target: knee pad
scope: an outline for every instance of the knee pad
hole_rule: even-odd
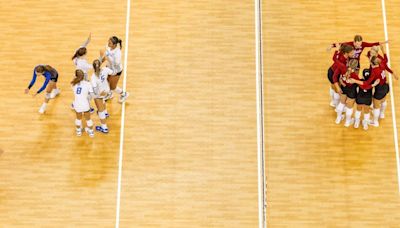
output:
[[[100,112],[98,112],[98,115],[100,119],[105,119],[106,117],[106,112],[104,111]]]
[[[92,127],[93,125],[93,121],[91,120],[89,120],[85,123],[87,123],[87,127]]]
[[[77,126],[81,126],[82,125],[82,121],[77,119],[75,121],[75,125]]]
[[[51,99],[51,93],[46,93],[45,96],[46,99]]]

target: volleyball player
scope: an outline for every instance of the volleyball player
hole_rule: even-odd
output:
[[[339,65],[343,65],[345,66],[347,65],[347,61],[354,53],[354,48],[348,45],[341,45],[339,49],[339,45],[337,45],[337,46],[339,50],[335,51],[333,58],[332,58],[334,62],[328,70],[327,76],[330,83],[331,83],[330,92],[331,99],[330,106],[335,107],[339,104],[340,96],[340,95],[334,85],[333,76],[337,70]]]
[[[88,97],[93,95],[93,89],[91,85],[88,81],[84,80],[84,72],[78,68],[75,72],[75,77],[71,83],[73,92],[74,92],[75,98],[73,103],[76,114],[75,126],[76,124],[76,132],[77,136],[82,136],[82,117],[84,117],[86,121],[86,125],[85,130],[89,135],[90,137],[94,137],[93,123],[90,117],[90,111],[89,113],[90,108],[89,101]]]
[[[101,125],[102,126],[96,126],[96,130],[101,132],[104,133],[108,133],[109,131],[106,122],[106,118],[108,115],[106,108],[106,105],[104,101],[104,97],[110,92],[110,88],[107,79],[113,72],[112,70],[107,67],[101,68],[101,63],[98,59],[93,61],[93,66],[94,72],[91,77],[91,84],[92,84],[95,95],[94,101],[98,110],[98,115],[100,119]]]
[[[46,92],[44,102],[41,106],[39,110],[39,113],[43,114],[45,111],[48,103],[51,98],[53,98],[60,93],[58,88],[57,87],[58,76],[58,72],[52,67],[49,65],[37,65],[34,69],[33,76],[28,88],[25,89],[25,94],[29,94],[29,91],[36,81],[37,75],[40,74],[44,76],[45,77],[45,81],[41,88],[32,96],[35,96],[41,93],[42,91],[46,89]],[[55,91],[54,95],[52,96],[53,91]]]
[[[373,46],[369,52],[368,50],[367,56],[369,60],[374,56],[375,56],[380,59],[382,64],[384,64],[385,70],[392,74],[395,78],[398,78],[398,76],[391,70],[387,64],[388,63],[388,59],[386,54],[384,52],[385,49],[384,49],[383,45],[379,45],[381,46]],[[385,56],[381,56],[379,53],[379,50],[383,50],[382,51],[384,55]],[[371,70],[371,66],[370,64],[370,69],[368,70]]]
[[[119,87],[117,85],[120,77],[122,73],[121,52],[122,46],[122,40],[115,36],[111,36],[113,37],[109,38],[105,53],[102,50],[100,53],[103,62],[107,60],[107,67],[111,69],[114,73],[108,77],[108,79],[110,86],[110,90],[119,94],[120,94],[119,102],[121,103],[125,101],[129,95],[129,93],[125,91],[125,92]],[[112,93],[111,93],[105,98],[108,99],[112,98]],[[119,43],[119,48],[118,46]]]
[[[88,80],[88,72],[91,68],[92,70],[92,65],[88,63],[87,59],[86,61],[87,48],[86,48],[89,43],[90,43],[91,39],[91,34],[89,34],[89,36],[87,40],[76,50],[74,56],[73,54],[72,60],[77,69],[81,69],[84,72],[85,76],[85,80]]]
[[[388,59],[386,53],[385,55],[385,50],[383,46],[384,45],[380,45],[380,48],[377,46],[372,47],[370,51],[367,53],[367,57],[370,59],[374,56],[375,56],[380,59],[380,61],[385,70],[393,75],[396,80],[398,79],[398,76],[391,70],[387,64],[388,63]],[[380,109],[380,114],[379,118],[383,119],[385,116],[384,112],[387,106],[387,102],[385,98],[384,100],[381,104]],[[379,50],[382,50],[383,55],[382,57],[379,53]],[[371,71],[371,64],[370,67],[369,71]]]
[[[349,127],[352,123],[352,118],[351,118],[353,111],[353,107],[357,92],[356,93],[356,89],[357,85],[349,82],[349,79],[352,78],[358,79],[358,75],[355,72],[359,62],[355,59],[350,59],[348,65],[347,70],[345,74],[341,74],[339,79],[339,74],[336,74],[333,80],[336,90],[340,95],[340,101],[336,108],[337,116],[335,123],[339,125],[343,117],[342,113],[345,107],[347,107],[346,114],[345,127]]]
[[[389,86],[386,80],[386,76],[385,71],[393,72],[387,65],[388,60],[385,51],[384,46],[383,48],[382,44],[380,48],[385,58],[382,60],[378,57],[375,56],[371,57],[371,74],[376,78],[380,78],[381,82],[379,84],[375,89],[375,92],[373,96],[374,112],[373,110],[374,117],[372,125],[378,128],[379,124],[378,118],[384,118],[384,112],[386,108],[387,104],[386,99],[386,94],[389,93]],[[397,74],[393,74],[394,78],[398,80]]]
[[[382,44],[388,43],[388,41],[382,42],[372,42],[374,43],[363,42],[363,39],[361,35],[355,35],[354,39],[353,41],[341,43],[342,44],[346,44],[351,46],[355,49],[354,54],[351,58],[351,59],[355,59],[358,61],[358,65],[356,71],[357,75],[360,68],[360,58],[361,54],[366,47],[370,47]],[[338,45],[336,44],[331,44],[330,48],[336,47]]]
[[[87,45],[90,43],[91,39],[91,34],[90,32],[89,36],[85,42],[76,50],[74,56],[73,54],[72,60],[76,68],[82,70],[84,73],[84,79],[88,81],[88,71],[91,69],[93,69],[91,63],[90,65],[86,58],[87,52]],[[95,109],[91,108],[90,108],[90,112],[93,113]],[[71,105],[71,108],[74,109],[73,105]]]
[[[360,119],[362,111],[364,113],[364,117],[362,123],[364,131],[365,130],[367,130],[370,122],[370,106],[372,103],[372,88],[379,84],[380,80],[380,79],[375,80],[372,85],[366,84],[364,84],[364,81],[368,81],[370,74],[368,69],[364,69],[363,71],[363,75],[361,81],[352,79],[349,79],[350,83],[355,83],[359,84],[359,88],[356,99],[357,109],[355,113],[355,119],[354,128],[358,128],[360,124]]]

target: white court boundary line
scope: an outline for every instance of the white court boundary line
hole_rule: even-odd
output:
[[[257,118],[257,149],[258,171],[258,196],[259,228],[266,228],[266,184],[265,169],[264,132],[264,117],[263,94],[263,67],[262,44],[262,23],[261,0],[255,0],[255,38],[256,48],[255,52],[256,58],[256,96]]]
[[[399,158],[398,137],[396,119],[395,110],[393,88],[392,80],[392,76],[389,72],[389,77],[390,93],[391,103],[392,115],[394,140],[396,156],[397,173],[398,179],[398,189],[400,195],[400,171]],[[388,40],[387,22],[386,17],[386,13],[385,0],[381,0],[382,10],[383,21],[385,37],[385,40]],[[390,44],[386,43],[386,47],[388,60],[388,65],[390,68],[390,54],[389,45]]]
[[[121,117],[120,140],[119,154],[118,171],[117,195],[116,214],[116,219],[115,228],[119,228],[120,216],[121,189],[122,170],[123,152],[124,133],[125,115],[125,102],[123,102],[122,105]],[[125,50],[124,54],[123,85],[123,91],[127,92],[126,91],[127,66],[128,60],[129,37],[130,14],[130,0],[127,0],[126,26],[125,29],[126,29],[125,36]]]

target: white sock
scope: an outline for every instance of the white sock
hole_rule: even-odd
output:
[[[337,114],[337,118],[340,118],[342,114],[343,110],[345,106],[344,104],[340,103],[339,103],[336,109]]]
[[[385,102],[381,103],[380,112],[383,113],[384,113],[385,110],[387,106],[387,101],[383,101]]]
[[[334,92],[333,98],[334,96],[333,101],[336,107],[339,103],[340,101],[340,95],[338,93]]]
[[[336,108],[336,112],[339,114],[342,114],[343,110],[344,110],[345,104],[341,103],[339,103]]]
[[[332,103],[334,100],[334,95],[335,91],[331,88],[329,90]]]
[[[364,120],[368,121],[369,123],[370,119],[370,113],[364,113]]]
[[[107,129],[107,127],[108,129],[107,124],[101,124],[101,126],[103,129]]]
[[[119,87],[116,87],[114,90],[116,93],[120,94],[124,91]]]
[[[353,108],[347,108],[346,113],[346,122],[350,122],[351,120],[352,115],[353,111]]]
[[[374,122],[377,122],[379,118],[380,113],[380,109],[378,108],[379,109],[374,109],[373,112],[373,118]]]
[[[358,109],[355,113],[355,120],[358,122],[360,119],[361,115],[361,111],[358,111]]]
[[[42,105],[43,108],[46,108],[47,107],[47,103],[44,102]]]

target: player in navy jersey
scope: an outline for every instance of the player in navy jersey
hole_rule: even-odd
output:
[[[38,112],[42,114],[45,112],[49,100],[59,94],[59,91],[57,87],[58,76],[58,72],[52,67],[49,65],[37,65],[34,69],[33,76],[28,88],[25,89],[25,94],[28,94],[33,85],[35,84],[37,77],[38,74],[42,75],[45,77],[45,81],[41,88],[32,96],[35,96],[39,94],[44,90],[46,90],[46,93],[44,101]]]

